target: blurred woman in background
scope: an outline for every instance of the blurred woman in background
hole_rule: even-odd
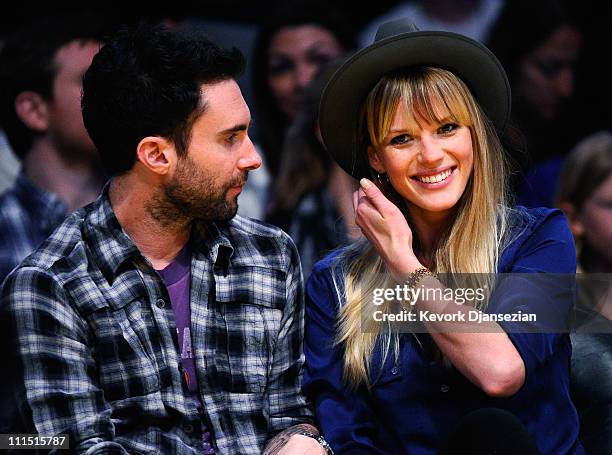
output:
[[[255,116],[258,132],[258,142],[262,150],[267,169],[273,179],[278,175],[280,152],[286,131],[289,126],[303,106],[305,89],[314,78],[322,66],[352,48],[353,36],[342,16],[327,4],[301,1],[288,3],[267,22],[259,33],[255,47],[253,66],[253,86],[255,101]]]
[[[588,453],[612,453],[612,224],[612,132],[601,131],[587,137],[576,146],[563,165],[557,191],[556,203],[566,214],[576,245],[578,261],[577,300],[574,322],[574,329],[571,338],[573,347],[571,375],[571,385],[572,397],[579,413],[581,424],[580,438]]]
[[[512,183],[520,204],[529,207],[553,207],[555,186],[563,160],[577,140],[574,126],[577,122],[577,115],[569,109],[575,91],[576,65],[582,45],[582,34],[573,21],[562,0],[543,0],[536,2],[528,0],[515,0],[506,2],[486,44],[499,59],[507,72],[513,95],[512,119],[522,139],[515,147],[509,148],[519,172]]]
[[[272,191],[267,220],[287,231],[295,242],[300,254],[304,276],[309,275],[315,262],[332,250],[359,236],[360,232],[354,224],[354,211],[351,194],[356,187],[356,181],[336,164],[323,145],[318,122],[318,112],[321,95],[325,85],[344,60],[340,57],[324,66],[319,74],[310,84],[304,93],[304,103],[286,135],[280,159],[280,171]]]

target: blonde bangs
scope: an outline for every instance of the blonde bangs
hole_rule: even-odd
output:
[[[467,97],[469,91],[463,82],[446,71],[438,68],[418,68],[402,74],[392,74],[382,78],[370,93],[365,103],[365,119],[367,123],[367,133],[371,144],[378,148],[382,144],[391,127],[393,119],[399,105],[403,100],[410,123],[421,125],[423,121],[432,124],[438,124],[444,121],[451,121],[471,128],[473,125]]]

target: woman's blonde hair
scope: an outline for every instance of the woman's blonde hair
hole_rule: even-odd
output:
[[[382,78],[370,92],[362,107],[357,135],[361,153],[366,153],[368,144],[378,148],[388,133],[399,102],[405,103],[410,113],[431,123],[439,123],[446,118],[470,129],[474,158],[473,170],[465,190],[458,203],[453,220],[435,249],[430,268],[439,273],[459,273],[472,274],[473,286],[491,290],[491,274],[495,273],[506,228],[507,210],[507,174],[505,156],[495,131],[465,84],[452,73],[444,69],[429,67],[413,67]],[[365,240],[353,244],[342,252],[335,263],[343,283],[335,283],[341,304],[339,328],[336,342],[345,345],[344,379],[349,386],[356,387],[363,383],[370,387],[370,363],[375,346],[380,343],[383,350],[383,363],[392,346],[398,356],[400,331],[390,324],[377,323],[370,317],[375,309],[392,312],[392,302],[375,307],[372,298],[374,290],[394,287],[383,261],[375,249]],[[415,249],[420,248],[417,233],[413,231]],[[392,200],[398,200],[397,194],[388,194]]]

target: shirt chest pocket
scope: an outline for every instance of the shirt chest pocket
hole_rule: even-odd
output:
[[[230,268],[226,275],[216,277],[215,294],[216,318],[216,367],[221,386],[228,391],[238,393],[262,393],[266,386],[266,381],[274,354],[274,349],[280,328],[285,302],[285,292],[286,274],[278,270],[254,266],[238,266]]]
[[[87,300],[82,299],[79,304],[80,309],[92,330],[94,338],[92,354],[96,362],[96,374],[106,399],[111,402],[150,394],[158,391],[169,383],[170,378],[162,356],[157,331],[146,297],[136,298],[132,293],[110,300],[94,292],[90,289]],[[73,294],[76,289],[84,289],[80,286],[71,290]],[[70,285],[67,290],[71,293]]]

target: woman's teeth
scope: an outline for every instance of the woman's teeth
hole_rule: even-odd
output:
[[[416,179],[424,183],[437,183],[442,181],[446,179],[452,173],[452,169],[448,169],[448,170],[432,176],[427,176],[423,177],[415,176]]]

